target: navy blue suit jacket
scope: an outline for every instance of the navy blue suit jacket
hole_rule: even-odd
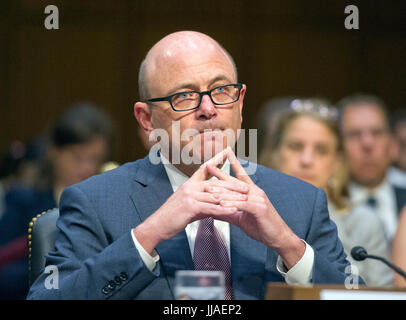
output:
[[[56,243],[56,250],[47,256],[47,265],[57,265],[59,273],[59,290],[45,290],[44,283],[48,274],[42,274],[32,286],[28,295],[28,299],[174,299],[174,277],[177,270],[193,270],[193,263],[185,231],[181,232],[171,239],[160,243],[156,249],[160,257],[160,261],[152,273],[144,264],[133,242],[130,231],[158,209],[173,192],[163,164],[153,165],[147,158],[126,164],[112,171],[96,176],[66,189],[62,196],[60,206],[60,216],[57,225],[60,230]],[[334,223],[329,218],[324,191],[299,180],[258,165],[257,172],[250,177],[258,186],[264,190],[277,211],[294,232],[313,247],[315,255],[312,282],[343,284],[346,278],[345,269],[348,263]],[[263,299],[268,281],[285,281],[276,269],[277,253],[263,244],[249,237],[240,229],[231,224],[230,231],[231,262],[234,295],[236,299]]]
[[[406,205],[406,189],[401,187],[393,186],[395,192],[397,208],[398,217],[399,217],[402,210]]]

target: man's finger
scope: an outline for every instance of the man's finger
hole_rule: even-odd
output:
[[[245,170],[241,165],[237,158],[232,150],[231,149],[228,153],[227,151],[227,156],[230,162],[232,168],[235,174],[237,179],[249,184],[254,184],[253,182]]]
[[[191,176],[190,180],[197,181],[204,181],[210,178],[211,175],[208,172],[207,167],[208,163],[210,165],[216,166],[216,167],[224,163],[227,158],[227,152],[228,154],[230,148],[228,146],[227,148],[220,152],[211,159],[201,165],[199,169]]]
[[[239,222],[240,216],[242,212],[241,211],[231,212],[233,213],[220,214],[212,215],[213,218],[217,220],[221,220],[222,221],[227,222],[234,225],[239,226]]]
[[[206,216],[206,214],[214,217],[217,215],[226,215],[233,214],[237,212],[237,210],[235,207],[227,206],[222,206],[215,204],[214,204],[202,202],[199,205],[199,211],[204,213]]]
[[[237,208],[237,210],[249,212],[252,212],[255,208],[255,204],[249,201],[244,201],[226,200],[221,200],[220,203],[221,206],[226,207]]]
[[[200,192],[196,194],[195,199],[201,202],[205,202],[209,203],[218,204],[223,200],[230,201],[246,201],[249,197],[245,194],[244,194],[232,192],[214,193]]]
[[[207,168],[208,173],[222,181],[225,181],[230,183],[239,184],[245,184],[244,181],[242,181],[236,178],[225,173],[221,170],[216,167],[212,166],[213,165],[208,165]]]
[[[220,183],[213,183],[208,184],[203,188],[203,192],[214,193],[225,193],[240,194],[244,194],[248,193],[249,189],[247,186],[242,184],[228,183],[224,181],[220,180],[216,180],[212,182],[222,182]]]

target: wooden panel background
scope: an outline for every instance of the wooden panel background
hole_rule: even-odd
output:
[[[244,128],[255,128],[256,112],[268,98],[287,95],[323,96],[334,101],[352,92],[362,90],[380,95],[393,108],[406,107],[406,91],[404,82],[406,78],[406,1],[272,1],[268,0],[248,1],[232,0],[215,1],[101,0],[1,0],[0,9],[0,148],[4,148],[14,139],[26,140],[39,134],[58,112],[73,102],[87,100],[100,105],[112,116],[118,129],[118,136],[112,157],[119,162],[131,161],[144,155],[145,151],[137,135],[137,123],[132,114],[133,105],[137,98],[137,74],[139,65],[147,51],[155,42],[170,32],[187,29],[201,31],[211,35],[226,47],[236,60],[240,81],[248,85],[244,114]],[[360,30],[347,31],[344,27],[344,7],[349,4],[356,4],[360,11]],[[58,5],[60,18],[60,30],[46,30],[44,26],[44,8],[49,4]]]

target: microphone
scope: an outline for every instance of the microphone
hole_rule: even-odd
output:
[[[356,246],[351,249],[351,256],[352,256],[354,260],[358,261],[362,261],[366,259],[368,256],[366,249],[360,246]]]
[[[401,269],[393,264],[387,260],[385,258],[373,255],[369,255],[366,250],[366,249],[360,246],[356,246],[351,249],[351,255],[355,261],[362,261],[368,258],[375,259],[383,262],[384,263],[399,274],[406,279],[406,272]]]

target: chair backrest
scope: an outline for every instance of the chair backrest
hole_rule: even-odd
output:
[[[45,255],[54,249],[54,246],[58,230],[56,226],[56,222],[59,216],[59,208],[54,208],[54,209],[46,211],[33,218],[29,225],[28,234],[29,262],[29,285],[31,286],[36,279],[41,273],[45,266]]]

